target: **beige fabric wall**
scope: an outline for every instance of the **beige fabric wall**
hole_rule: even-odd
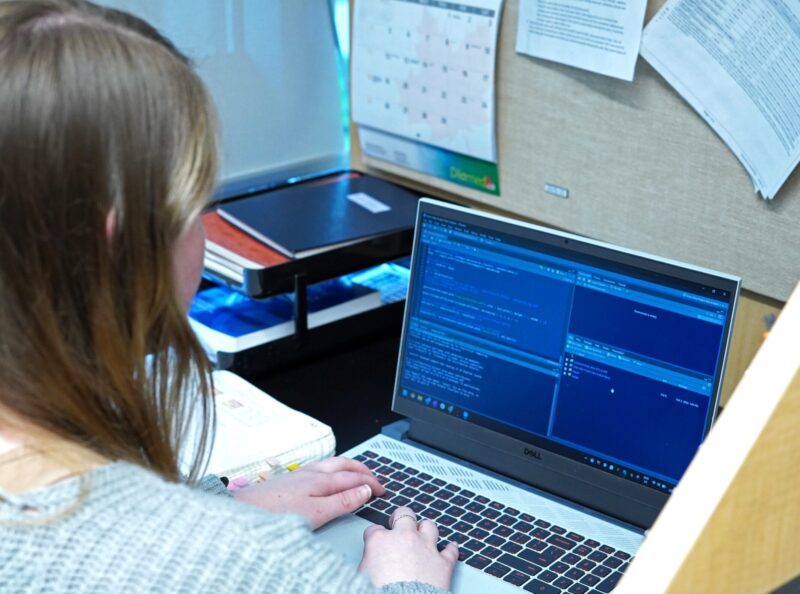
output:
[[[498,59],[498,137],[501,197],[492,197],[366,157],[355,164],[382,170],[521,216],[606,241],[743,276],[745,289],[784,302],[800,277],[800,175],[794,174],[771,204],[757,196],[744,169],[713,131],[641,58],[633,84],[528,57],[515,53],[518,0],[505,0]],[[568,188],[569,199],[558,198],[543,191],[546,182]],[[650,1],[648,18],[663,4],[662,0]]]

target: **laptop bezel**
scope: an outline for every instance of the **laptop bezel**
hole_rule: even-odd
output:
[[[506,475],[549,493],[644,529],[648,529],[668,498],[668,494],[589,466],[548,449],[439,412],[400,396],[402,366],[405,354],[406,336],[410,313],[407,299],[403,322],[391,410],[407,417],[410,424],[408,436],[419,442]],[[722,337],[723,349],[713,393],[713,404],[704,435],[708,432],[717,412],[741,282],[738,277],[628,249],[568,233],[497,215],[423,197],[419,202],[411,260],[412,264],[409,296],[414,290],[414,267],[418,257],[420,238],[418,233],[423,215],[430,214],[469,224],[477,223],[489,229],[541,242],[554,247],[567,247],[578,254],[602,258],[621,264],[728,291],[730,295],[730,316]]]

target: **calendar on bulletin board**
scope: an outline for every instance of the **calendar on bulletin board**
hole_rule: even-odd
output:
[[[497,39],[502,0],[471,0],[467,2],[452,2],[441,0],[361,0],[356,3],[354,17],[351,91],[353,118],[361,127],[362,148],[367,154],[492,193],[498,192],[495,118],[495,75]]]

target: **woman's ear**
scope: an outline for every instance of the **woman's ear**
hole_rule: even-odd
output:
[[[110,244],[113,238],[116,231],[116,212],[114,208],[109,210],[109,211],[106,217],[106,234],[107,240]]]

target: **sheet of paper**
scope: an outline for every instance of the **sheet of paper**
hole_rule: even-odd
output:
[[[502,0],[358,0],[355,5],[353,28],[351,90],[353,120],[360,125],[485,161],[496,162],[495,119],[495,59]]]
[[[519,12],[516,48],[517,52],[629,81],[633,80],[634,72],[639,50],[644,16],[647,0],[519,0]]]
[[[772,199],[800,160],[800,5],[797,1],[767,0],[670,0],[646,27],[642,43],[642,55],[708,123],[731,149],[751,176],[756,189],[765,199]]]

